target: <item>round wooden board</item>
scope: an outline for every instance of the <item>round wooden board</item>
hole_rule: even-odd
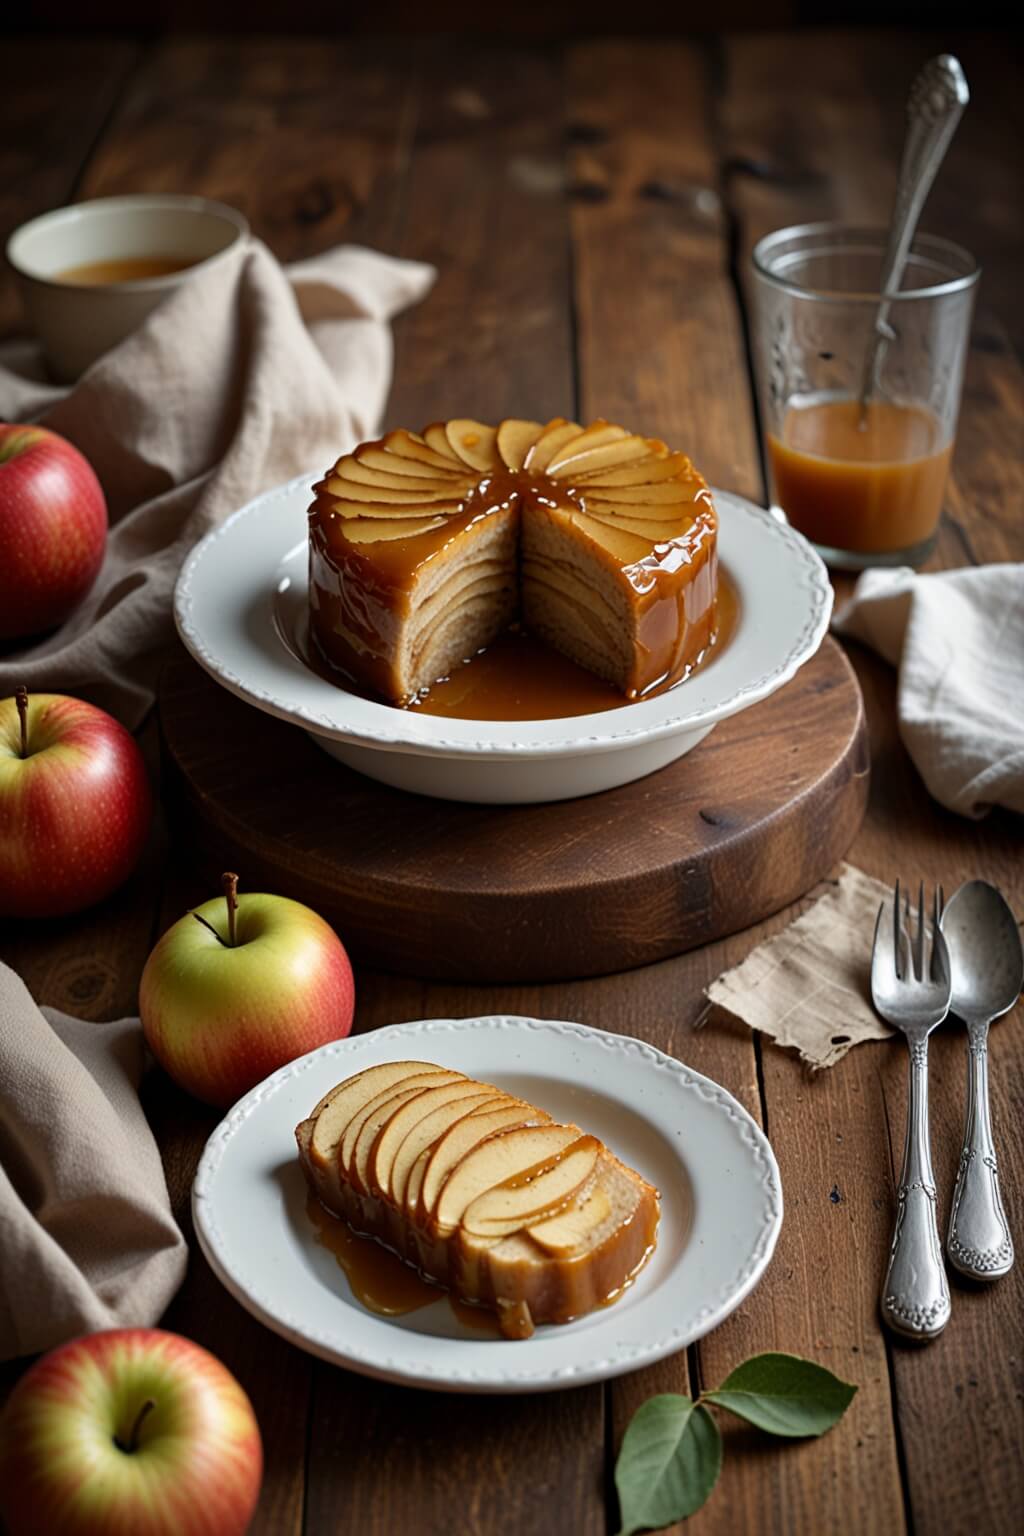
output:
[[[853,670],[830,638],[792,682],[770,699],[721,724],[690,754],[644,780],[585,799],[533,806],[460,805],[389,789],[333,761],[300,730],[246,705],[219,686],[184,654],[169,663],[160,684],[160,716],[171,803],[212,895],[225,868],[238,870],[243,888],[286,894],[313,907],[336,927],[356,961],[386,971],[469,982],[543,981],[608,973],[657,961],[749,926],[807,892],[843,856],[860,825],[867,799],[869,758],[862,700]]]

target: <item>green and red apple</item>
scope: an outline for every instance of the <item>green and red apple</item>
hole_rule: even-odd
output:
[[[0,640],[40,634],[62,623],[90,590],[100,570],[105,552],[108,522],[106,504],[101,486],[89,462],[73,445],[55,433],[36,425],[0,424]]]
[[[11,1536],[243,1536],[256,1508],[262,1476],[262,1449],[258,1425],[247,1394],[226,1367],[205,1349],[181,1336],[155,1329],[125,1329],[79,1337],[45,1355],[20,1379],[0,1416],[0,1513]]]
[[[348,955],[333,929],[319,915],[297,901],[274,895],[236,892],[237,877],[225,875],[225,898],[214,898],[184,916],[165,933],[148,958],[140,984],[140,1012],[148,1045],[164,1069],[186,1092],[224,1109],[279,1067],[321,1045],[348,1035],[354,1013],[354,983]]]
[[[152,800],[143,757],[131,735],[107,713],[79,699],[49,694],[28,695],[22,688],[15,697],[0,700],[0,916],[47,917],[80,910],[103,899],[126,879],[141,854],[151,821]]]

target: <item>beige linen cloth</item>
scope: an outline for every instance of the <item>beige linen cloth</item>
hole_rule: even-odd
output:
[[[850,865],[843,864],[837,880],[826,882],[824,891],[804,913],[779,934],[754,949],[741,964],[717,979],[705,992],[710,1001],[784,1046],[795,1048],[804,1062],[815,1069],[833,1066],[855,1045],[867,1040],[891,1038],[891,1030],[875,1015],[870,998],[870,958],[874,927],[880,903],[891,900],[891,888]]]
[[[900,735],[931,796],[960,815],[978,818],[996,804],[1024,814],[1024,564],[1006,563],[920,576],[907,568],[867,571],[860,577],[851,600],[836,614],[832,627],[841,634],[865,642],[899,668],[898,705]]]
[[[434,268],[348,245],[283,270],[263,244],[252,240],[233,260],[193,275],[123,343],[98,361],[68,394],[42,382],[39,364],[17,347],[0,358],[0,420],[37,420],[71,440],[91,460],[106,493],[112,526],[105,563],[93,591],[62,628],[39,644],[0,660],[0,698],[19,685],[85,696],[135,729],[151,706],[163,648],[172,635],[171,600],[176,577],[186,553],[205,532],[256,494],[305,471],[323,470],[338,454],[377,430],[390,383],[392,360],[391,317],[424,296],[434,280]]]
[[[0,419],[41,421],[74,442],[92,462],[106,493],[112,528],[105,562],[93,591],[60,631],[0,662],[0,698],[20,685],[86,696],[134,729],[150,708],[163,651],[173,632],[170,601],[180,565],[197,538],[258,493],[299,473],[324,469],[339,453],[377,430],[392,375],[391,317],[429,291],[434,269],[350,246],[283,270],[261,243],[251,242],[226,264],[192,276],[132,336],[96,363],[68,394],[47,384],[32,347],[7,348],[0,360]],[[0,963],[0,1359],[40,1350],[85,1330],[156,1323],[183,1276],[187,1250],[170,1212],[160,1159],[137,1096],[144,1046],[137,1019],[95,1026],[37,1007],[16,975]]]
[[[40,1351],[83,1332],[118,1326],[150,1326],[158,1320],[185,1275],[186,1244],[172,1217],[160,1156],[137,1095],[144,1062],[143,1035],[137,1019],[94,1025],[37,1007],[16,974],[0,962],[0,1360]]]

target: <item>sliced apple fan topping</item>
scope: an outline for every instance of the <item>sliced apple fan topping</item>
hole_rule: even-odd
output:
[[[504,420],[497,428],[467,418],[429,425],[420,434],[398,429],[343,456],[317,489],[329,499],[329,510],[344,520],[345,535],[353,544],[410,538],[442,526],[446,520],[465,511],[467,500],[496,476],[510,474],[536,482],[541,497],[558,505],[590,535],[626,559],[642,558],[653,546],[681,537],[694,522],[694,503],[704,485],[685,455],[670,451],[662,441],[632,434],[601,419],[586,427],[558,417],[547,424],[515,419]],[[605,537],[605,528],[630,536],[619,541]]]
[[[302,1158],[329,1205],[331,1176],[361,1195],[377,1196],[434,1237],[449,1238],[459,1233],[479,1246],[524,1233],[546,1254],[569,1258],[584,1247],[612,1212],[608,1196],[595,1176],[606,1152],[601,1142],[573,1125],[555,1124],[545,1112],[497,1088],[421,1062],[400,1062],[367,1069],[327,1094],[297,1131]]]

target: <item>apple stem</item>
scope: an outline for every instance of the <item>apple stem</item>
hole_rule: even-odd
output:
[[[143,1422],[156,1405],[155,1400],[151,1398],[147,1398],[140,1407],[131,1429],[127,1444],[122,1443],[116,1436],[114,1441],[122,1451],[128,1454],[134,1453],[138,1447],[138,1440]]]
[[[237,874],[226,872],[222,875],[222,884],[228,912],[228,940],[229,946],[234,947],[236,943],[236,912],[238,907],[237,892],[239,878]]]
[[[23,685],[16,689],[15,697],[20,721],[20,750],[22,758],[26,758],[28,754],[28,691]]]

